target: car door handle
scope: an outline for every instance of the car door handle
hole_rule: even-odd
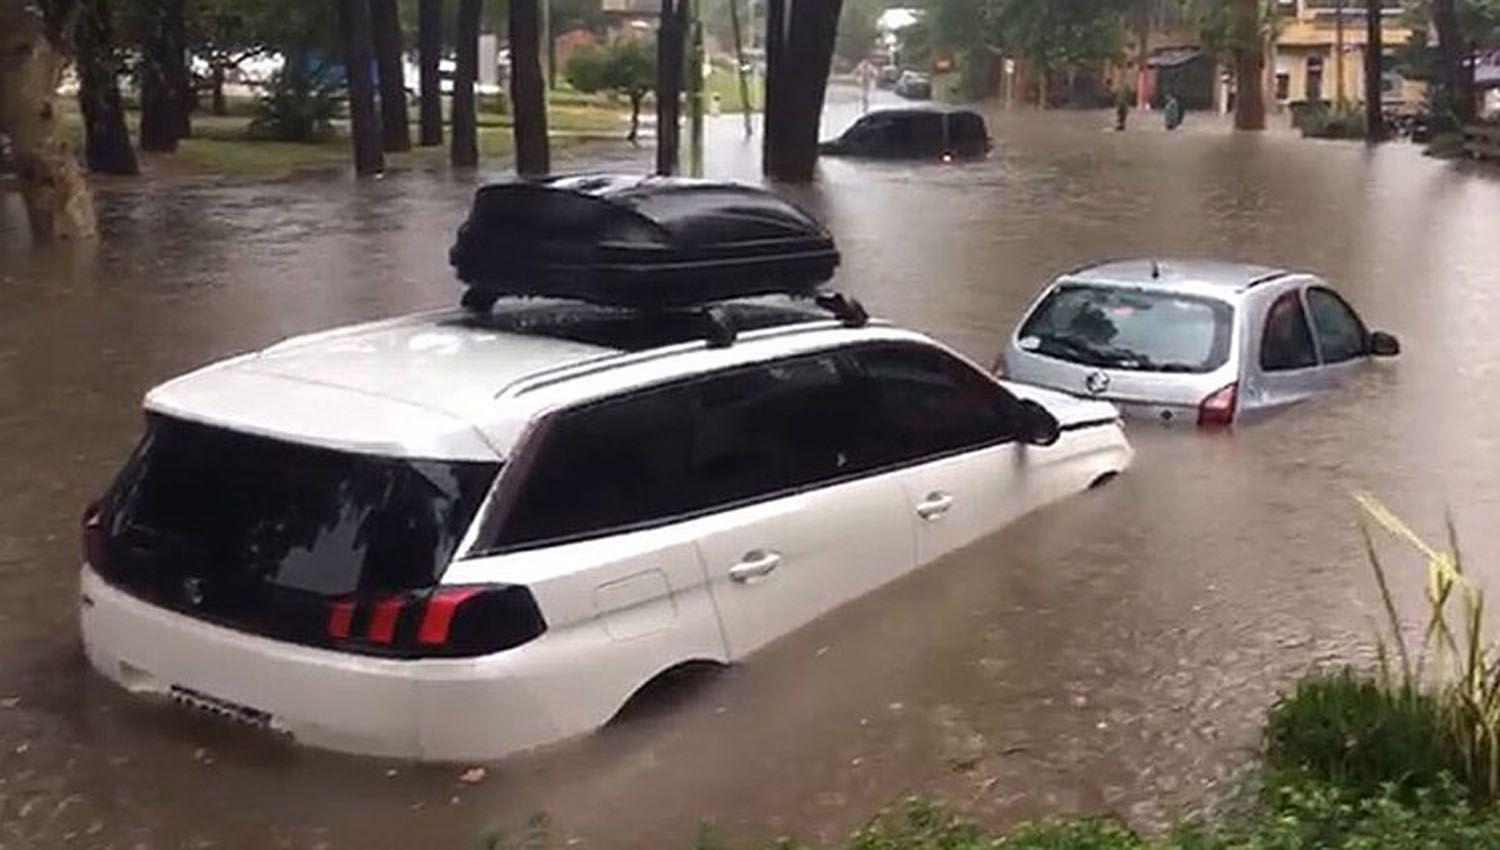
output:
[[[778,553],[761,551],[757,550],[746,554],[743,560],[729,570],[729,577],[734,582],[744,584],[766,576],[773,572],[781,564],[782,558]]]
[[[954,504],[954,497],[948,493],[940,492],[933,492],[916,506],[916,512],[923,520],[935,521],[947,514]]]

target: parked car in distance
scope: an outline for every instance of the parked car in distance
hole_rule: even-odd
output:
[[[806,246],[828,237],[816,221],[760,190],[702,181],[605,177],[548,181],[481,193],[453,258],[471,294],[463,307],[308,335],[212,365],[154,388],[146,397],[146,434],[115,482],[85,516],[80,608],[84,644],[91,666],[119,684],[340,751],[435,761],[488,759],[588,731],[606,722],[645,684],[688,663],[736,661],[816,617],[977,539],[1029,511],[1104,481],[1128,467],[1132,453],[1112,404],[1004,382],[927,336],[874,321],[843,297],[805,298],[807,275],[832,275],[825,255],[806,263]],[[710,280],[711,303],[689,304],[684,276],[664,289],[649,268],[699,263]],[[765,294],[766,243],[792,246],[782,268],[794,297]],[[570,298],[512,297],[532,278],[569,290]],[[591,239],[608,253],[596,269],[567,260]],[[509,272],[521,260],[540,277]],[[547,262],[566,266],[549,280]]]
[[[883,89],[893,89],[901,77],[902,71],[898,66],[892,64],[881,68],[876,78],[876,86]]]
[[[976,158],[986,156],[993,146],[983,117],[971,110],[959,109],[908,108],[877,110],[861,117],[838,137],[820,144],[820,153],[833,156],[946,160]]]
[[[1066,273],[1044,290],[1010,339],[999,367],[1008,378],[1114,402],[1128,415],[1219,426],[1289,405],[1339,386],[1372,358],[1399,355],[1399,341],[1388,333],[1370,331],[1355,310],[1327,282],[1314,275],[1254,265],[1220,262],[1132,260],[1091,265]]]
[[[928,100],[932,98],[932,84],[928,75],[913,71],[903,71],[897,81],[894,88],[896,95],[909,99],[918,100]]]

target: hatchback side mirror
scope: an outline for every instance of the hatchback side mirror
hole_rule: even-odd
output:
[[[1061,427],[1056,418],[1042,405],[1032,400],[1027,399],[1020,402],[1020,438],[1028,444],[1043,447],[1054,445],[1061,437]]]
[[[1377,331],[1370,334],[1370,352],[1373,357],[1393,357],[1401,354],[1401,346],[1398,338],[1389,333]]]

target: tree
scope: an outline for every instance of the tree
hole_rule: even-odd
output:
[[[478,159],[475,87],[478,69],[478,43],[482,1],[478,0],[460,0],[455,29],[457,55],[452,97],[452,134],[450,150],[450,162],[452,166],[465,168],[477,166]]]
[[[657,61],[658,77],[656,86],[657,124],[657,173],[664,176],[676,173],[679,165],[680,139],[680,113],[688,13],[688,0],[662,0],[657,37]]]
[[[342,34],[344,62],[348,79],[351,138],[356,175],[379,174],[384,168],[379,119],[376,113],[373,81],[371,77],[372,43],[370,5],[364,0],[338,0],[339,26]]]
[[[140,5],[142,34],[141,56],[137,72],[140,86],[140,144],[142,151],[175,152],[178,140],[190,136],[190,117],[192,93],[191,78],[187,67],[185,0],[162,0]]]
[[[983,14],[983,25],[978,31],[986,42],[1029,61],[1040,77],[1039,104],[1046,106],[1051,75],[1096,67],[1102,62],[1119,57],[1122,53],[1128,5],[1117,0],[999,0],[986,5]],[[963,20],[954,25],[964,26]]]
[[[1264,86],[1266,46],[1276,28],[1276,8],[1273,0],[1202,0],[1191,8],[1205,46],[1217,54],[1231,58],[1235,69],[1236,92],[1235,103],[1235,128],[1241,130],[1264,130],[1266,112]]]
[[[513,108],[513,126],[517,173],[523,176],[545,175],[551,171],[546,109],[546,91],[540,55],[541,26],[539,0],[511,0],[509,12],[509,37],[511,49],[510,91]]]
[[[815,172],[820,121],[843,0],[769,0],[767,16],[767,63],[766,123],[763,171],[774,179],[796,182],[811,182]]]
[[[9,138],[15,162],[17,178],[34,238],[38,241],[91,239],[97,231],[92,195],[77,160],[60,126],[56,95],[68,54],[79,3],[63,0],[41,3],[28,0],[0,0],[0,133]]]
[[[85,128],[85,159],[91,172],[123,175],[139,174],[139,165],[126,124],[118,80],[122,67],[114,40],[112,11],[109,0],[87,0],[81,4],[76,33],[76,63],[79,79],[78,97]]]
[[[420,135],[419,144],[423,146],[437,146],[443,143],[441,86],[439,65],[442,47],[442,0],[420,0],[418,29],[420,105],[419,110]]]
[[[867,58],[874,47],[879,36],[878,19],[887,6],[883,0],[847,0],[839,20],[834,52],[847,65],[853,65]]]
[[[615,92],[628,98],[631,106],[631,122],[627,140],[634,144],[638,140],[639,118],[644,97],[651,92],[656,80],[656,67],[655,58],[649,46],[642,39],[625,37],[613,40],[603,48],[580,49],[570,58],[565,73],[568,82],[576,89],[585,93],[604,91]]]
[[[370,0],[370,6],[374,46],[379,79],[381,114],[382,142],[384,150],[397,152],[410,150],[411,145],[402,56],[403,52],[403,35],[396,0]]]

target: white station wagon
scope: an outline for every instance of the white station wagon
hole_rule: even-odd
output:
[[[927,336],[868,320],[852,301],[762,298],[716,301],[707,311],[630,309],[568,300],[470,297],[467,306],[300,337],[210,366],[157,387],[146,396],[146,436],[106,495],[86,514],[81,600],[83,638],[92,666],[125,687],[291,734],[298,742],[350,752],[437,761],[492,758],[598,728],[653,678],[689,662],[732,662],[836,607],[1001,527],[1021,514],[1118,474],[1132,457],[1113,406],[1003,382]],[[651,199],[696,191],[706,184],[653,181],[593,190],[596,200],[649,216]]]

